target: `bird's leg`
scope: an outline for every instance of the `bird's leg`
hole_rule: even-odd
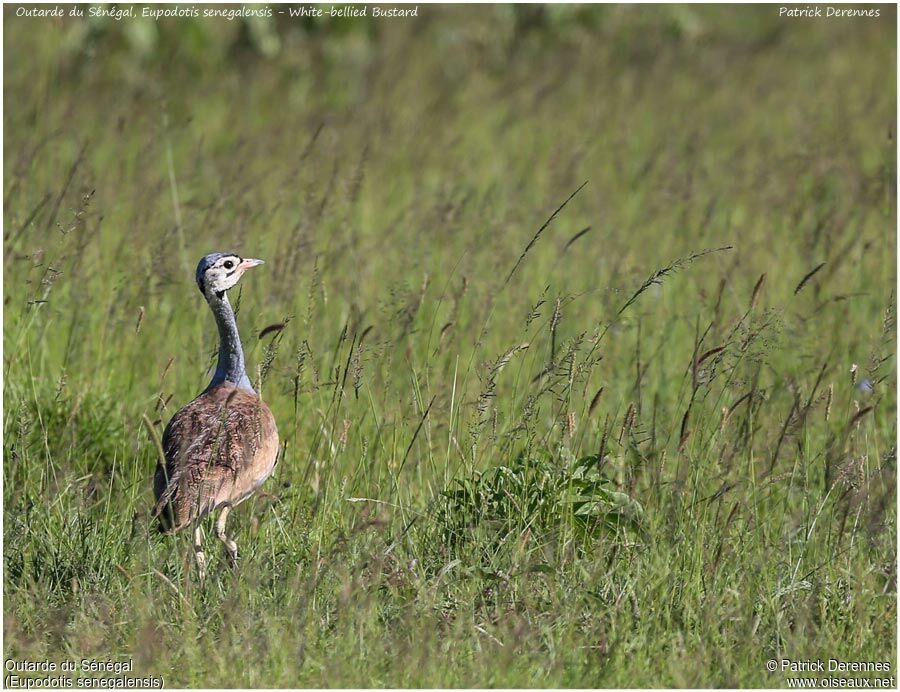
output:
[[[232,568],[236,567],[237,561],[237,546],[235,541],[228,538],[225,532],[226,522],[232,506],[226,504],[222,509],[218,517],[216,524],[216,534],[218,538],[224,545],[228,555],[229,564]]]
[[[205,583],[206,569],[206,559],[202,547],[202,532],[200,524],[198,523],[194,526],[193,539],[193,547],[198,567],[199,578],[201,589]]]

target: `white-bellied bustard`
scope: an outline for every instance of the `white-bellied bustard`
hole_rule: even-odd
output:
[[[245,271],[264,262],[257,259],[244,259],[234,253],[214,253],[203,257],[197,268],[196,280],[216,319],[220,338],[217,368],[210,384],[199,396],[178,411],[165,428],[162,441],[165,464],[158,463],[154,479],[156,502],[154,516],[158,517],[162,532],[173,533],[189,526],[193,527],[193,545],[202,584],[205,577],[206,561],[202,546],[201,519],[211,512],[220,511],[215,526],[217,538],[224,544],[231,566],[237,563],[237,545],[225,534],[226,522],[231,508],[249,497],[271,474],[276,464],[279,441],[275,420],[270,410],[255,391],[247,375],[234,312],[228,300],[227,291],[236,285]]]

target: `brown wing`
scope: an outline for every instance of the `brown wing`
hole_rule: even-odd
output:
[[[272,472],[277,458],[278,436],[274,419],[268,407],[257,396],[226,383],[209,390],[177,412],[165,429],[162,442],[167,465],[157,467],[153,485],[157,501],[155,510],[164,531],[176,531],[224,504],[237,504],[250,495]]]

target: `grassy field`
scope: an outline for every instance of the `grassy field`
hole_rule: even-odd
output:
[[[879,18],[779,20],[777,7],[428,7],[411,20],[54,20],[20,17],[4,7],[3,587],[5,658],[134,660],[134,676],[163,676],[166,686],[783,686],[788,676],[765,670],[769,658],[896,661],[896,131],[896,8],[881,5]],[[242,561],[231,572],[208,524],[210,576],[199,589],[188,535],[161,537],[150,520],[155,452],[143,417],[158,429],[206,385],[217,348],[215,324],[192,279],[197,259],[217,249],[268,260],[240,285],[238,320],[249,362],[286,444],[283,460],[260,494],[231,514]]]

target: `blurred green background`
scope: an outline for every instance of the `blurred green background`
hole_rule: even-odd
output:
[[[233,19],[89,18],[24,18],[4,5],[4,624],[6,657],[135,657],[137,674],[163,675],[169,686],[784,686],[785,677],[763,669],[771,657],[894,661],[896,593],[896,8],[876,5],[879,17],[808,19],[779,17],[779,6],[418,6],[417,18],[291,18],[289,14]],[[210,585],[197,588],[188,537],[161,538],[149,522],[154,454],[142,417],[158,428],[205,386],[217,347],[215,325],[194,286],[193,270],[200,256],[220,249],[268,260],[233,296],[249,363],[287,444],[283,462],[262,493],[232,514],[243,561],[236,574],[214,561]]]

